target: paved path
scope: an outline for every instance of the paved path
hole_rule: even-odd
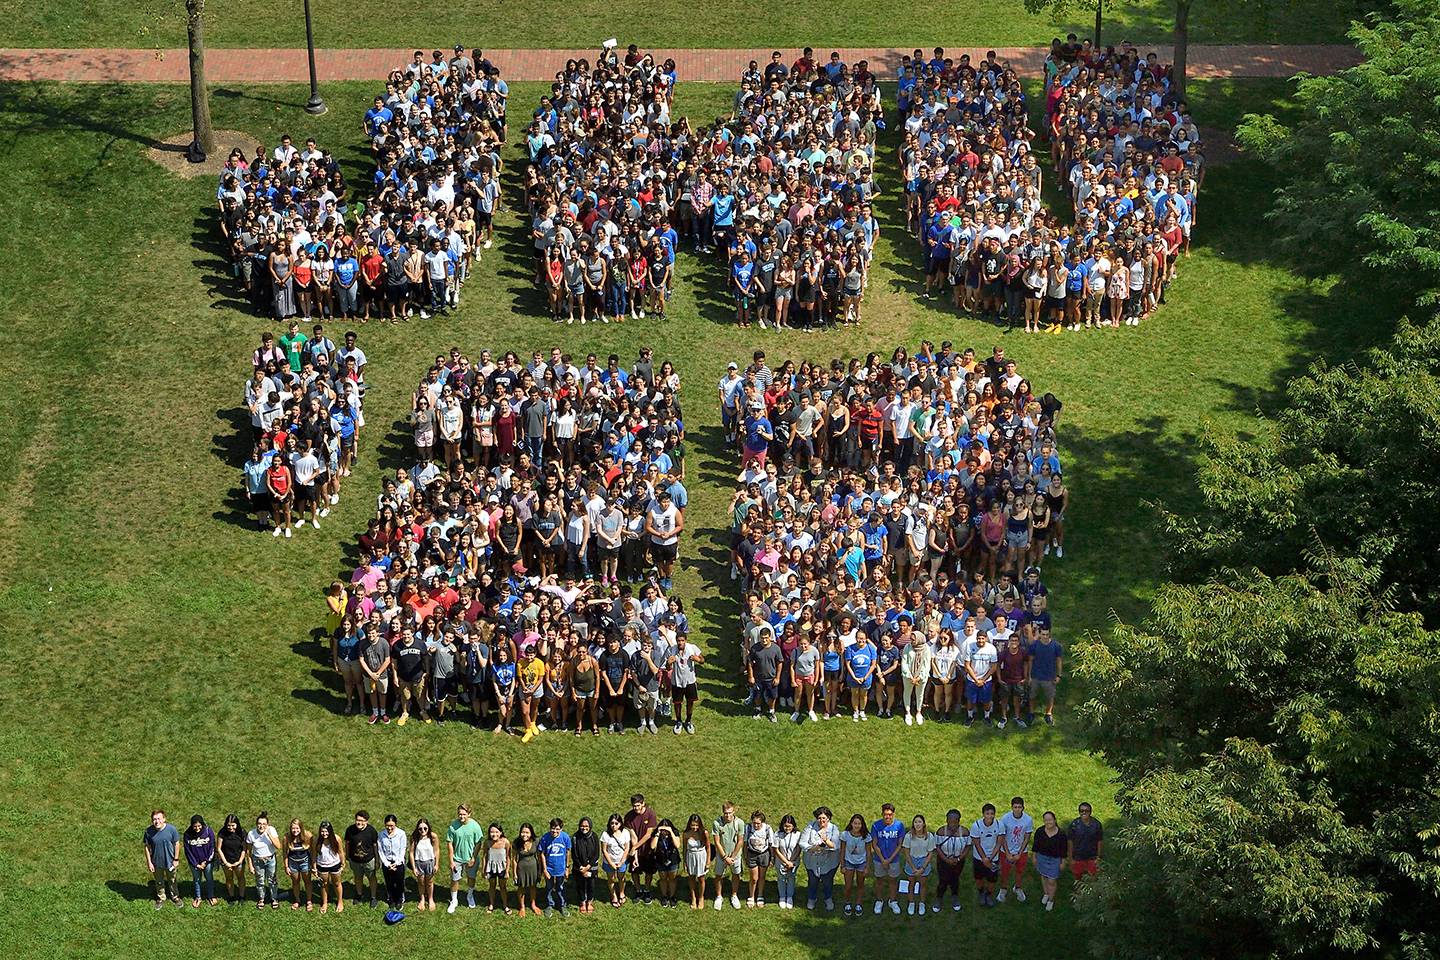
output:
[[[0,81],[52,80],[73,82],[188,83],[188,56],[185,50],[109,49],[36,49],[0,48]],[[1359,62],[1355,48],[1344,45],[1192,45],[1189,52],[1191,77],[1225,78],[1288,77],[1298,72],[1326,74]],[[215,48],[207,52],[207,75],[210,83],[308,82],[308,66],[304,49],[263,49]],[[409,62],[414,48],[395,50],[371,49],[325,49],[316,51],[317,69],[321,82],[383,79],[389,70]],[[767,62],[770,48],[750,50],[656,50],[657,59],[674,56],[683,80],[735,82],[750,58]],[[500,67],[504,78],[519,81],[549,81],[568,57],[594,57],[595,50],[487,50],[485,55]],[[890,77],[908,48],[841,48],[840,52],[848,63],[866,58],[881,77]],[[1000,58],[1011,60],[1023,74],[1039,75],[1047,49],[1038,47],[997,48]],[[946,48],[951,55],[969,52],[974,60],[985,56],[985,48]],[[1160,46],[1151,48],[1168,61],[1171,48]],[[798,52],[786,50],[788,60]]]

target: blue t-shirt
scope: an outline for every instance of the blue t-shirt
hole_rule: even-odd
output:
[[[334,273],[337,280],[343,286],[349,286],[354,282],[358,267],[358,263],[354,258],[345,257],[335,261]]]
[[[850,685],[857,685],[854,677],[864,678],[857,684],[867,689],[871,684],[872,678],[867,675],[875,661],[876,649],[867,641],[856,643],[846,649],[844,656],[850,672],[853,676],[847,675],[846,680]]]
[[[744,263],[737,261],[732,268],[732,273],[737,291],[743,290],[747,293],[753,292],[751,285],[755,269],[754,263]]]
[[[506,690],[513,685],[516,677],[516,665],[512,662],[492,664],[492,673],[495,681],[502,690]]]
[[[572,839],[570,835],[562,830],[558,836],[549,831],[545,834],[543,840],[543,852],[547,871],[551,876],[560,877],[566,874],[567,855],[572,847]]]
[[[1037,641],[1028,646],[1027,651],[1031,659],[1031,679],[1039,681],[1048,682],[1056,680],[1058,673],[1058,661],[1063,658],[1063,649],[1060,643],[1053,641],[1047,644],[1043,644]]]
[[[713,208],[714,226],[733,226],[736,203],[736,197],[732,194],[722,194],[716,193],[713,198]]]
[[[871,837],[877,852],[882,857],[888,860],[894,856],[899,846],[905,831],[904,824],[897,818],[890,824],[886,825],[882,819],[875,821],[870,828]]]
[[[762,436],[762,431],[773,436],[773,428],[771,422],[764,416],[746,418],[746,436],[745,443],[747,450],[757,452],[767,448],[769,441]]]

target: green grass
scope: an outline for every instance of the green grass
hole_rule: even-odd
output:
[[[422,17],[402,16],[395,7],[373,0],[313,0],[316,45],[324,47],[439,47],[447,49],[456,42],[488,48],[594,47],[611,35],[658,49],[676,48],[846,46],[1039,45],[1071,29],[1083,36],[1093,32],[1093,6],[1058,21],[1049,13],[1029,13],[1021,0],[972,0],[926,8],[917,19],[915,6],[892,1],[846,4],[843,10],[759,0],[731,0],[697,5],[680,0],[572,0],[561,5],[478,0],[427,6]],[[121,0],[59,0],[45,5],[8,0],[0,6],[0,46],[60,46],[177,47],[186,44],[181,0],[132,3]],[[1266,14],[1224,5],[1198,3],[1191,19],[1191,42],[1252,42],[1315,43],[1341,41],[1350,20],[1371,7],[1360,0],[1295,0]],[[304,23],[300,5],[292,0],[212,0],[207,6],[207,37],[212,46],[303,46]],[[1173,3],[1165,0],[1107,5],[1105,35],[1109,42],[1167,43],[1173,24]]]
[[[1079,748],[1072,725],[1007,735],[930,724],[759,728],[734,710],[734,589],[723,568],[723,515],[734,465],[721,453],[711,388],[727,361],[764,342],[771,356],[837,357],[942,336],[987,351],[997,332],[915,298],[916,247],[897,226],[893,197],[881,205],[885,227],[862,331],[814,336],[743,333],[729,323],[715,268],[683,257],[673,321],[557,330],[540,318],[517,218],[508,214],[455,319],[361,332],[370,363],[369,426],[356,474],[324,531],[279,544],[242,523],[235,510],[240,386],[262,321],[236,309],[211,243],[211,180],[175,180],[144,157],[150,142],[187,128],[189,104],[183,88],[22,86],[0,87],[0,223],[0,291],[8,313],[0,332],[0,537],[0,632],[12,677],[0,694],[0,811],[7,932],[24,956],[301,956],[383,935],[367,910],[325,920],[221,911],[154,916],[146,904],[138,837],[152,805],[164,805],[178,822],[194,811],[342,819],[357,806],[443,821],[458,799],[469,799],[482,820],[606,815],[641,788],[665,816],[713,812],[723,797],[777,814],[827,803],[842,817],[892,798],[904,816],[1026,795],[1037,810],[1071,811],[1082,797],[1113,818],[1106,768]],[[680,365],[693,444],[691,530],[676,588],[693,608],[696,638],[711,654],[695,736],[497,743],[462,726],[371,730],[338,715],[333,682],[311,633],[324,614],[320,591],[343,567],[346,544],[362,529],[380,469],[406,442],[395,423],[424,364],[454,342],[467,349],[563,346],[632,355],[640,341]],[[1302,282],[1274,262],[1256,218],[1272,182],[1255,163],[1214,169],[1201,202],[1199,241],[1161,315],[1137,331],[1004,340],[1037,386],[1066,400],[1062,445],[1073,492],[1067,559],[1048,570],[1061,642],[1141,613],[1163,568],[1147,499],[1191,507],[1197,436],[1205,429],[1237,430],[1311,354],[1346,355],[1378,329],[1378,314],[1339,311],[1331,289]],[[633,910],[545,928],[474,916],[413,919],[384,937],[441,954],[484,940],[497,957],[608,951],[736,956],[763,941],[776,958],[852,955],[863,950],[936,956],[958,938],[999,937],[1017,955],[1054,955],[1080,936],[1068,907],[1043,917],[1033,905],[914,924],[766,913],[741,916]],[[300,88],[216,89],[215,124],[275,140],[282,129],[341,150],[354,176],[367,172],[352,144],[367,85],[327,88],[330,115],[307,118]],[[1196,83],[1196,112],[1222,127],[1246,110],[1284,106],[1282,84]],[[725,88],[683,88],[680,110],[711,117],[729,97]],[[516,84],[516,104],[531,103],[538,88]],[[896,183],[887,159],[880,182]]]

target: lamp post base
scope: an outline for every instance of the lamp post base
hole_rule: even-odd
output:
[[[305,106],[306,112],[315,115],[320,115],[326,113],[328,108],[318,94],[311,97]]]

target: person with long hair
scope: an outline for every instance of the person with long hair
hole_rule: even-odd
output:
[[[421,816],[417,822],[410,836],[409,851],[409,866],[416,880],[418,902],[417,909],[432,911],[436,910],[434,897],[435,879],[438,861],[438,843],[429,820]]]
[[[860,813],[854,813],[848,822],[847,827],[840,835],[841,858],[844,883],[844,913],[848,916],[858,916],[863,914],[864,884],[868,866],[871,840],[866,819]]]
[[[632,832],[625,828],[622,819],[617,812],[608,817],[606,830],[601,839],[603,861],[602,865],[609,884],[611,906],[618,909],[627,899],[624,892],[627,872],[634,853],[634,840]]]
[[[659,821],[649,843],[654,866],[658,876],[659,903],[663,906],[675,907],[676,903],[676,892],[678,884],[678,873],[682,859],[680,833],[670,819],[664,818]]]
[[[775,860],[777,884],[777,898],[780,909],[793,909],[798,868],[801,858],[801,837],[794,815],[784,814],[772,843]]]
[[[196,814],[191,817],[189,826],[181,838],[194,886],[193,907],[199,907],[203,899],[212,906],[218,903],[214,893],[214,862],[217,855],[216,835],[201,815]]]
[[[321,914],[328,913],[331,894],[334,896],[336,914],[344,911],[344,902],[342,876],[345,864],[345,853],[343,844],[329,820],[322,820],[313,836],[312,858],[321,893]]]
[[[314,911],[313,888],[311,883],[312,867],[312,847],[313,837],[299,818],[292,818],[283,839],[286,871],[291,883],[292,910],[299,910],[301,905],[301,891],[303,890],[307,911]]]
[[[511,846],[512,869],[519,902],[519,916],[527,916],[527,903],[529,913],[539,915],[540,911],[537,901],[537,891],[540,881],[540,843],[533,826],[526,821],[519,826],[515,841]]]
[[[511,842],[505,834],[503,827],[497,822],[492,822],[487,829],[484,852],[484,870],[488,888],[487,913],[493,913],[497,903],[507,915],[511,913],[508,901],[508,885],[512,876]]]
[[[246,854],[245,831],[241,824],[237,814],[232,813],[225,816],[218,836],[217,853],[222,871],[228,901],[232,903],[242,903],[245,898],[245,882]]]
[[[272,908],[278,909],[278,888],[276,874],[276,859],[281,847],[281,842],[277,832],[269,821],[267,812],[262,810],[257,814],[255,826],[246,833],[247,857],[255,882],[258,897],[257,910],[265,907],[265,896],[268,889]]]
[[[746,829],[744,855],[749,884],[746,905],[750,907],[763,907],[767,872],[773,859],[774,831],[766,821],[765,813],[757,809],[752,814]]]
[[[934,833],[930,832],[924,816],[918,814],[912,818],[910,830],[906,832],[901,844],[905,875],[908,883],[906,914],[925,916],[927,909],[925,898],[926,885],[933,868],[937,839]]]
[[[392,910],[402,910],[405,899],[405,885],[406,863],[409,844],[406,835],[398,827],[398,821],[394,814],[386,814],[383,819],[383,828],[380,832],[377,847],[388,907]]]
[[[707,880],[709,871],[709,853],[711,841],[699,813],[692,813],[688,818],[686,827],[681,836],[685,871],[689,879],[690,895],[690,904],[692,909],[704,909]]]

